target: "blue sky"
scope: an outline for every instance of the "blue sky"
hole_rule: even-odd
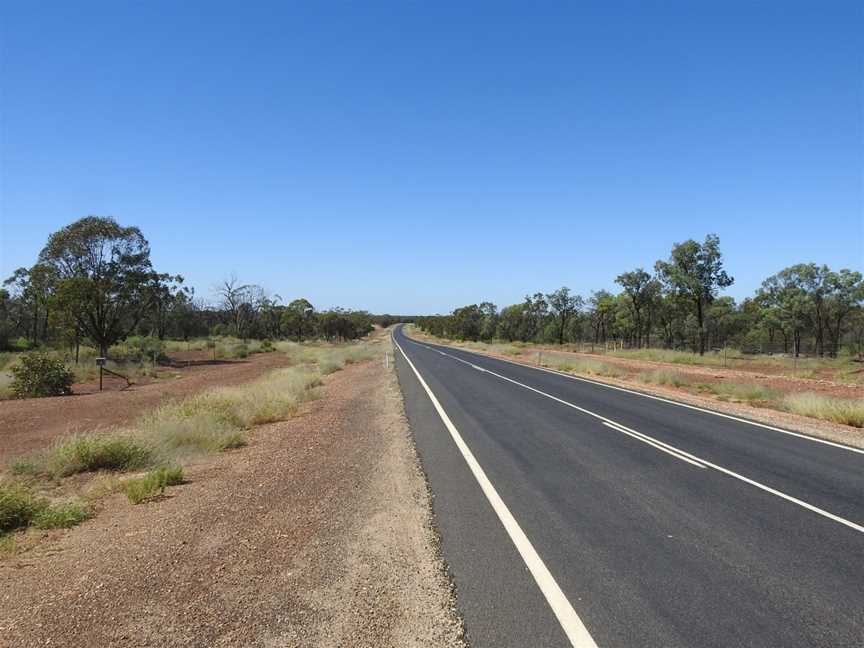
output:
[[[108,215],[143,228],[158,270],[183,274],[201,297],[231,272],[289,299],[303,294],[319,307],[338,305],[401,313],[441,312],[484,299],[506,306],[528,293],[567,285],[579,293],[612,287],[616,274],[667,256],[673,242],[717,232],[735,285],[729,293],[739,298],[750,294],[768,274],[801,260],[864,270],[864,73],[864,5],[858,2],[340,3],[205,2],[5,3],[1,9],[0,273],[31,264],[50,232],[86,214]]]

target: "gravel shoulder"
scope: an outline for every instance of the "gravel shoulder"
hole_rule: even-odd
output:
[[[462,646],[462,632],[450,583],[437,549],[428,491],[414,451],[395,374],[374,361],[351,366],[326,378],[319,399],[303,406],[300,416],[250,432],[250,445],[189,468],[187,484],[171,489],[163,499],[135,507],[118,494],[103,500],[99,515],[75,529],[50,533],[31,550],[0,562],[0,646],[236,647],[317,646]]]

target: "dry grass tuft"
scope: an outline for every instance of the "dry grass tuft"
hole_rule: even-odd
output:
[[[832,398],[813,393],[788,394],[780,403],[782,408],[789,412],[824,420],[860,428],[864,427],[864,401],[848,399]]]
[[[164,493],[166,487],[183,483],[184,471],[182,467],[178,465],[160,467],[151,471],[142,477],[128,480],[123,484],[123,489],[132,504],[140,504]]]
[[[660,370],[639,373],[635,378],[639,381],[648,384],[654,384],[670,386],[678,388],[684,387],[690,385],[690,380],[684,375],[674,371],[665,370]]]

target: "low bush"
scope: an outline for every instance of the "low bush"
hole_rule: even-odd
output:
[[[123,489],[132,504],[139,504],[151,499],[156,496],[163,494],[166,487],[181,484],[183,480],[184,472],[182,466],[165,466],[154,469],[142,477],[128,480],[123,485]]]
[[[31,341],[24,337],[19,337],[10,343],[10,345],[13,350],[21,352],[31,350],[35,348],[35,345]]]
[[[53,358],[41,353],[25,354],[18,364],[11,367],[12,380],[10,388],[14,396],[18,398],[45,397],[71,394],[74,377],[72,373],[61,360]]]
[[[149,336],[130,336],[122,343],[112,346],[109,350],[109,357],[116,362],[121,363],[133,363],[152,362],[155,356],[157,361],[166,359],[164,342],[155,337]]]
[[[76,526],[87,519],[92,516],[92,509],[85,504],[78,502],[68,502],[44,507],[34,515],[31,524],[37,528],[42,529],[70,528]]]
[[[797,414],[860,428],[864,427],[864,401],[860,400],[833,398],[814,393],[788,394],[781,402],[781,406],[784,410]]]

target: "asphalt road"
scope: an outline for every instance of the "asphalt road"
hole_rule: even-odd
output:
[[[410,341],[399,328],[395,333],[397,366],[409,420],[431,488],[444,557],[451,572],[472,647],[601,646],[723,647],[864,646],[864,453],[620,390],[460,350]]]

